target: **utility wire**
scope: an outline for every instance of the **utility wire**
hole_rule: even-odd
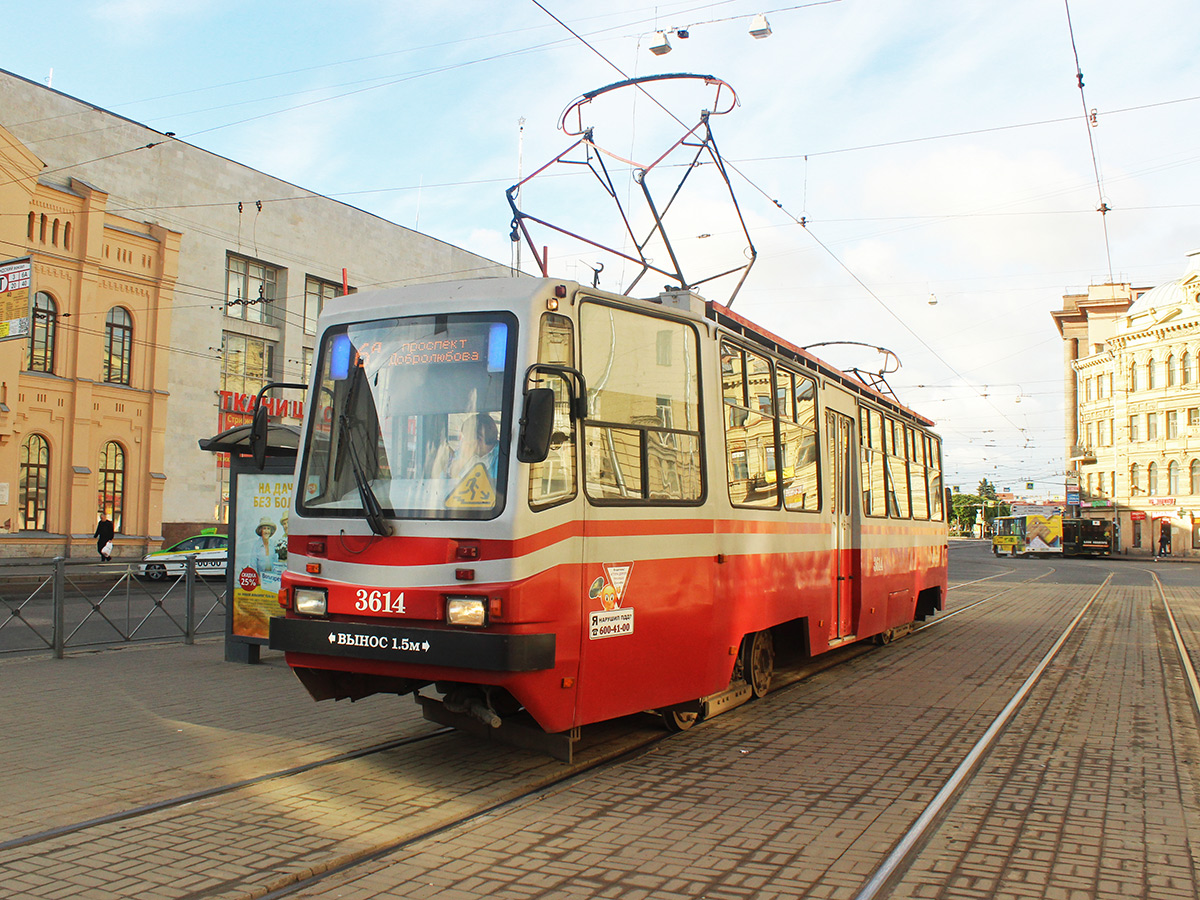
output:
[[[809,229],[805,218],[797,218],[786,209],[780,201],[772,197],[761,187],[735,166],[727,162],[728,168],[740,176],[747,184],[802,227],[823,250],[892,317],[938,360],[965,383],[966,378],[914,330],[869,287],[825,244]],[[552,13],[538,0],[530,0],[538,7],[618,73],[627,78],[626,73],[558,17]],[[637,85],[639,90],[676,122],[685,127],[685,123],[651,94],[641,85]],[[1020,435],[1025,431],[1014,422],[998,407],[987,398],[982,398]]]
[[[1101,214],[1105,249],[1108,264],[1109,284],[1113,284],[1113,270],[1107,223],[1107,213],[1110,209],[1105,201],[1095,144],[1092,132],[1094,125],[1090,117],[1084,91],[1084,82],[1070,14],[1069,0],[1064,0],[1067,21],[1071,45],[1075,60],[1077,81],[1091,156],[1099,201],[1098,210]]]

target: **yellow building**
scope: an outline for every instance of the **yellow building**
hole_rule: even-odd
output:
[[[119,217],[107,212],[108,196],[102,189],[48,168],[8,131],[0,127],[0,260],[31,260],[29,334],[0,342],[0,557],[97,556],[93,535],[102,512],[115,523],[117,556],[138,557],[161,541],[170,319],[181,235],[162,227]]]
[[[1127,284],[1093,286],[1086,294],[1065,296],[1063,309],[1052,313],[1064,341],[1064,378],[1069,496],[1078,484],[1078,513],[1115,521],[1120,552],[1147,555],[1157,552],[1165,533],[1172,555],[1200,555],[1200,251],[1190,254],[1183,276],[1153,288],[1134,288]]]

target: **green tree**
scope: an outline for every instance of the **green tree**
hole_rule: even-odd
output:
[[[985,478],[981,479],[977,491],[978,497],[993,500],[997,500],[996,487]]]

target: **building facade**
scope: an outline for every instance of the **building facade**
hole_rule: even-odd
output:
[[[1115,521],[1118,553],[1149,556],[1167,548],[1174,555],[1200,555],[1200,253],[1190,254],[1182,276],[1154,288],[1134,288],[1127,284],[1094,285],[1086,294],[1064,296],[1064,308],[1052,313],[1064,341],[1064,377],[1068,471],[1068,503],[1082,514]]]
[[[304,382],[311,364],[316,318],[323,305],[349,291],[450,278],[512,277],[510,268],[219,156],[39,84],[0,70],[0,122],[23,147],[43,184],[101,184],[109,211],[136,223],[131,230],[178,235],[177,270],[170,313],[151,337],[163,378],[163,459],[153,479],[161,504],[161,530],[145,525],[144,538],[152,546],[228,521],[228,461],[199,449],[197,442],[245,420],[257,390],[270,381]],[[0,534],[0,556],[70,551],[66,524],[50,515],[44,530],[21,527]],[[286,392],[271,407],[277,420],[297,422],[302,392]],[[25,252],[23,216],[21,238],[3,258],[16,258]]]
[[[6,130],[0,128],[0,250],[5,259],[28,260],[29,334],[0,342],[0,544],[13,555],[96,554],[93,538],[100,514],[109,518],[120,535],[120,553],[142,555],[162,530],[168,387],[167,352],[180,241],[178,232],[108,213],[108,195],[99,188],[75,179],[39,180],[44,164]]]

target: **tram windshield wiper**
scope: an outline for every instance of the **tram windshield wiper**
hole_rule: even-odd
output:
[[[350,417],[357,399],[360,382],[365,377],[361,362],[354,367],[346,397],[344,411],[339,414],[339,435],[346,452],[358,492],[365,517],[375,535],[386,536],[392,533],[391,525],[385,520],[381,506],[368,478],[358,454],[353,440],[354,424]]]

